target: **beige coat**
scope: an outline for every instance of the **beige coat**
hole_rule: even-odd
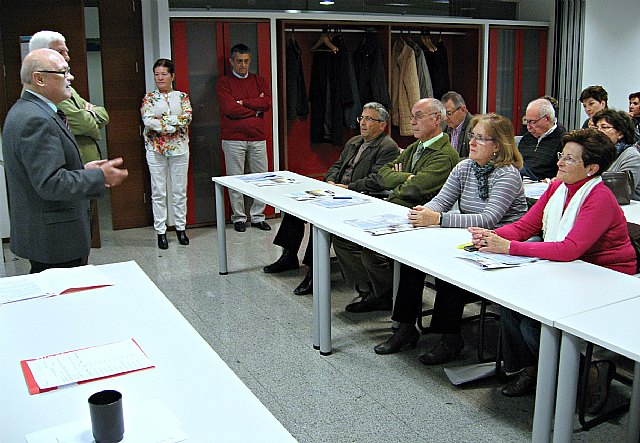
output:
[[[392,73],[392,123],[399,127],[401,136],[409,136],[413,135],[410,116],[412,107],[420,98],[420,89],[414,50],[401,39],[397,39],[393,46],[392,59],[394,61]]]

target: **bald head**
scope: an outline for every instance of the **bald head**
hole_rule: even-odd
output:
[[[21,80],[24,86],[28,89],[44,96],[56,104],[70,97],[71,93],[69,86],[74,77],[70,73],[67,74],[68,65],[62,55],[54,50],[50,49],[36,49],[28,54],[23,61],[21,69]]]

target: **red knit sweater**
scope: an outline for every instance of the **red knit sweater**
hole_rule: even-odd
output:
[[[630,242],[624,214],[611,191],[602,182],[595,186],[585,199],[577,215],[574,226],[562,242],[528,242],[522,241],[541,233],[543,211],[550,198],[562,182],[554,181],[531,209],[519,221],[496,229],[496,233],[502,237],[511,241],[509,254],[527,256],[559,261],[570,261],[579,259],[627,274],[636,274],[636,259],[635,252]],[[578,190],[587,180],[584,180],[567,186],[568,190],[565,207]]]
[[[219,78],[216,87],[220,110],[220,121],[221,139],[226,140],[259,141],[266,139],[264,129],[264,112],[271,110],[271,93],[269,85],[263,78],[250,73],[247,78],[239,78],[232,74]],[[243,101],[242,106],[236,101]]]

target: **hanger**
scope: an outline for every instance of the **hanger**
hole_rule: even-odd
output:
[[[421,34],[422,34],[421,41],[425,48],[431,52],[435,52],[437,51],[437,47],[436,46],[432,41],[429,34],[429,31],[422,31]]]
[[[290,34],[289,41],[289,42],[296,43],[294,36],[295,31],[296,30],[292,28],[292,30]]]
[[[332,43],[329,37],[326,28],[319,39],[310,49],[311,52],[328,52],[337,53],[339,49]]]

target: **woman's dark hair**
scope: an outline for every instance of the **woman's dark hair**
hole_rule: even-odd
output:
[[[622,111],[617,111],[613,109],[604,109],[594,115],[592,119],[594,125],[597,125],[598,121],[602,120],[609,124],[622,134],[622,140],[627,144],[633,144],[635,141],[635,131],[633,122],[627,113]]]
[[[579,98],[582,103],[590,98],[592,98],[598,102],[605,101],[605,108],[608,103],[608,94],[606,90],[602,86],[598,85],[593,85],[595,86],[590,86],[584,89],[581,93]]]
[[[616,151],[615,146],[609,137],[603,133],[595,129],[590,128],[588,129],[581,129],[573,131],[564,135],[562,139],[562,147],[571,142],[581,145],[583,149],[582,158],[584,166],[595,164],[599,165],[599,169],[594,175],[600,175],[607,170],[616,157]]]
[[[166,67],[168,70],[170,74],[174,74],[175,68],[174,69],[174,64],[171,60],[164,58],[160,58],[154,63],[153,67],[153,71],[158,67]]]

